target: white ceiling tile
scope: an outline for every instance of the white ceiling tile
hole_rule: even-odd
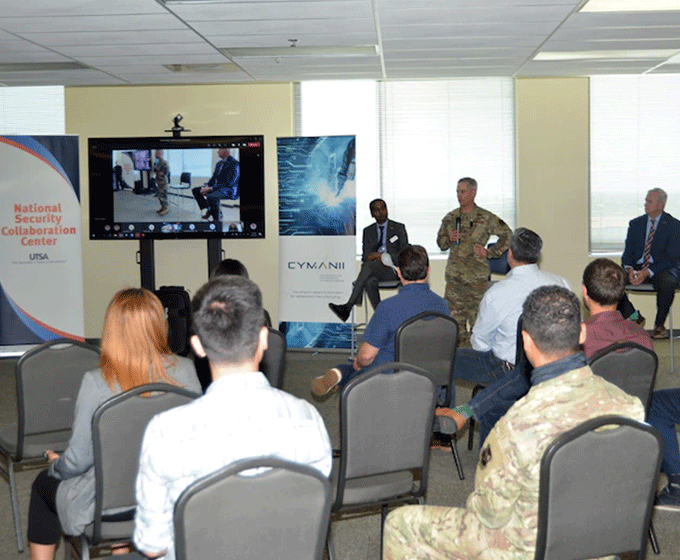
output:
[[[108,56],[87,56],[79,57],[79,60],[88,65],[106,70],[109,66],[136,65],[143,65],[184,64],[197,63],[195,64],[228,63],[228,59],[223,56],[218,54],[212,55],[192,55],[188,54],[182,55],[167,54],[150,56],[145,54],[140,54],[137,56],[130,56],[124,55],[116,56],[112,54]]]
[[[68,33],[82,31],[139,31],[161,29],[187,29],[186,25],[171,14],[165,12],[160,14],[133,15],[127,14],[114,17],[102,15],[98,16],[72,16],[20,18],[6,18],[0,17],[0,28],[13,33]]]
[[[358,0],[354,1],[340,0],[321,1],[315,0],[298,2],[288,0],[277,2],[231,2],[226,10],[223,4],[172,5],[168,8],[186,22],[238,20],[244,21],[251,20],[286,20],[320,18],[336,18],[341,19],[349,17],[356,18],[373,18],[373,10],[371,0]]]
[[[427,24],[436,21],[447,21],[454,22],[458,25],[478,23],[482,22],[491,23],[545,22],[559,23],[572,11],[573,5],[512,6],[508,5],[490,7],[479,3],[471,3],[465,8],[456,7],[432,8],[429,3],[412,3],[410,7],[399,10],[381,10],[379,5],[379,18],[382,26],[394,25]]]
[[[112,56],[118,57],[125,56],[136,57],[166,55],[180,56],[185,55],[198,55],[203,54],[208,55],[216,52],[214,48],[204,43],[176,44],[155,44],[143,45],[143,49],[138,45],[133,44],[125,45],[99,45],[63,46],[59,48],[59,52],[67,56],[80,60],[84,60],[88,58]]]
[[[38,42],[42,45],[49,47],[95,45],[103,46],[132,45],[162,45],[167,49],[165,45],[188,44],[199,44],[204,46],[205,42],[193,31],[186,29],[178,30],[154,30],[141,33],[137,31],[72,32],[68,33],[29,33],[22,35],[27,39]]]
[[[549,22],[530,22],[512,25],[496,23],[469,25],[461,25],[449,23],[433,23],[426,25],[382,26],[382,35],[385,40],[393,38],[416,38],[429,37],[435,39],[450,37],[466,37],[471,36],[479,38],[512,37],[530,36],[544,38],[555,30],[556,24]]]
[[[654,38],[674,39],[680,37],[680,26],[656,26],[652,27],[606,28],[566,28],[558,30],[550,39],[557,40],[583,41],[591,39],[601,40],[630,40]]]
[[[219,48],[250,47],[286,47],[290,45],[289,39],[293,38],[297,39],[296,46],[341,46],[364,45],[376,45],[378,40],[375,32],[366,32],[362,33],[337,33],[315,34],[296,34],[292,37],[288,34],[256,35],[243,35],[236,37],[225,35],[209,35],[204,37]]]
[[[33,17],[66,16],[98,15],[115,16],[123,16],[133,14],[162,14],[167,12],[161,5],[153,1],[127,0],[42,0],[33,2],[13,2],[3,1],[0,21],[7,17]]]
[[[639,73],[649,70],[659,61],[582,61],[539,63],[528,59],[537,51],[680,49],[680,12],[581,14],[575,11],[582,0],[431,0],[422,3],[411,0],[228,0],[213,4],[178,5],[167,7],[156,0],[44,0],[20,3],[0,2],[0,62],[41,62],[76,61],[96,68],[89,71],[38,73],[0,73],[0,83],[95,85],[122,83],[221,83],[260,81],[291,81],[302,79],[383,78],[380,59],[282,59],[278,65],[273,59],[240,61],[245,71],[217,74],[190,73],[174,74],[163,68],[162,64],[224,63],[229,61],[216,48],[288,46],[288,39],[297,39],[299,46],[379,45],[382,49],[388,79],[409,79],[496,75],[586,75],[590,73]],[[372,5],[377,7],[381,28],[377,30]],[[679,65],[665,65],[666,72],[680,72]]]
[[[283,34],[294,37],[298,34],[315,34],[349,32],[375,32],[375,25],[372,19],[362,18],[349,20],[317,19],[265,21],[267,20],[195,22],[192,26],[199,34],[206,36],[234,36],[266,34]]]

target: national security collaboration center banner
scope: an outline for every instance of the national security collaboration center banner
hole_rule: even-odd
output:
[[[81,217],[79,191],[78,137],[74,136],[0,136],[0,283],[0,346],[34,344],[62,337],[84,340],[84,323],[81,238]]]
[[[356,221],[355,136],[277,138],[279,192],[280,296],[280,328],[286,335],[288,347],[297,348],[351,348],[351,325],[340,322],[327,306],[329,302],[344,303],[349,297],[356,274]]]

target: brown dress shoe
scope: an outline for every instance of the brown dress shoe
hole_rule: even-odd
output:
[[[662,325],[658,325],[660,326],[655,326],[652,336],[652,338],[657,339],[663,339],[668,338],[668,332],[666,328]]]

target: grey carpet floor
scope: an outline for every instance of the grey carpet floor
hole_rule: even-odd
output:
[[[309,391],[309,383],[312,377],[324,372],[328,368],[347,359],[347,354],[337,353],[315,353],[303,351],[289,351],[284,384],[286,391],[312,402],[319,410],[325,421],[334,447],[339,446],[338,419],[338,394],[322,400],[312,397]],[[467,430],[459,440],[458,447],[466,477],[463,481],[459,480],[450,451],[442,450],[433,450],[431,459],[429,488],[426,500],[427,504],[461,507],[472,489],[477,458],[476,449],[478,442],[475,437],[475,450],[467,451]],[[346,560],[380,559],[380,514],[377,510],[357,514],[334,517],[332,525],[337,556]],[[654,516],[654,522],[662,553],[656,557],[649,548],[648,557],[661,560],[680,559],[680,513],[658,511]],[[20,555],[17,551],[7,484],[0,483],[0,560],[28,558],[28,551]],[[11,423],[16,415],[14,360],[0,361],[0,423]],[[680,387],[680,363],[676,360],[676,374],[670,373],[669,341],[655,341],[655,346],[660,362],[656,388]],[[17,473],[22,521],[25,531],[30,486],[39,470],[35,468],[27,468]],[[457,385],[457,402],[463,402],[469,398],[472,386],[462,382]]]

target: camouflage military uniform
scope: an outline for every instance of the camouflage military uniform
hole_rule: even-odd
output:
[[[437,243],[441,250],[450,249],[445,275],[446,283],[445,298],[449,305],[452,317],[459,323],[459,343],[464,346],[469,346],[469,333],[467,327],[468,322],[471,330],[475,322],[479,304],[488,286],[489,268],[487,258],[499,258],[508,247],[512,231],[506,223],[494,214],[475,205],[471,213],[461,214],[459,208],[448,213],[443,219],[437,237]],[[498,241],[488,249],[488,254],[486,259],[475,254],[473,248],[476,243],[485,247],[491,235],[498,235]],[[450,234],[456,231],[456,217],[461,217],[461,241],[458,245],[450,241]]]
[[[405,506],[390,513],[385,522],[384,560],[442,559],[477,560],[533,560],[537,535],[539,468],[544,449],[556,436],[591,418],[610,413],[627,416],[644,421],[644,410],[640,401],[595,375],[586,365],[533,386],[527,396],[515,404],[490,432],[481,454],[488,462],[478,464],[473,492],[468,497],[465,509],[427,506]]]
[[[154,167],[155,176],[155,180],[158,192],[158,197],[162,208],[166,208],[168,205],[168,182],[169,166],[166,160],[160,158]]]

